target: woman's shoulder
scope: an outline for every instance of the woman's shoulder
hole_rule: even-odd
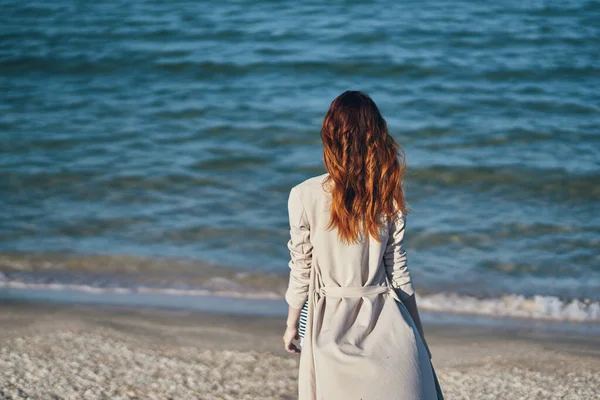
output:
[[[320,204],[328,198],[328,191],[325,186],[329,173],[311,177],[295,185],[290,191],[290,199],[295,198],[301,201],[304,206],[309,208],[313,205]]]
[[[303,193],[312,192],[316,190],[323,190],[323,185],[326,181],[329,176],[328,172],[320,175],[311,177],[299,183],[292,187],[291,191],[299,193]]]

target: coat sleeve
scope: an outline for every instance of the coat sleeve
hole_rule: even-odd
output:
[[[297,191],[294,187],[290,192],[288,203],[288,208],[290,231],[290,239],[287,244],[290,254],[290,260],[288,265],[290,269],[289,281],[285,296],[286,302],[293,308],[301,309],[308,297],[308,291],[310,276],[310,272],[312,261],[312,245],[310,241],[310,229],[305,208]]]
[[[415,290],[411,278],[410,272],[407,265],[407,257],[405,249],[403,247],[405,230],[406,216],[400,212],[390,223],[390,227],[388,240],[383,259],[387,274],[390,280],[391,285],[402,300],[405,300],[415,293]]]

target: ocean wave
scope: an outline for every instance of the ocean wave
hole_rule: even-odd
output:
[[[471,166],[434,165],[430,166],[412,168],[409,173],[410,179],[422,186],[436,184],[445,187],[467,186],[471,191],[502,193],[508,196],[521,196],[527,198],[543,196],[557,200],[572,200],[587,201],[598,198],[600,194],[600,175],[595,173],[577,175],[558,169],[538,169],[510,166],[485,166],[481,165]]]
[[[139,54],[129,57],[125,54],[113,54],[101,57],[84,52],[64,55],[12,55],[0,61],[0,72],[8,74],[17,73],[23,70],[50,72],[57,75],[98,74],[114,74],[118,72],[129,71],[133,68],[142,69],[146,72],[161,72],[169,74],[179,74],[183,72],[193,72],[198,79],[233,78],[264,73],[289,74],[307,74],[311,76],[316,74],[333,75],[340,77],[353,77],[357,74],[380,78],[399,78],[403,77],[422,78],[443,76],[445,72],[442,67],[424,66],[418,60],[383,64],[369,61],[355,61],[351,60],[333,61],[327,59],[258,61],[236,62],[206,59],[197,57],[159,58],[160,54]]]
[[[600,303],[595,301],[579,299],[563,300],[555,296],[549,296],[535,295],[530,297],[514,294],[508,294],[500,297],[490,298],[480,298],[452,293],[438,293],[429,295],[417,296],[420,309],[428,311],[483,315],[491,317],[503,317],[576,322],[600,322]]]
[[[534,295],[530,297],[516,294],[509,294],[498,297],[486,298],[478,298],[473,296],[442,292],[438,293],[421,295],[417,294],[417,299],[420,309],[424,311],[441,312],[455,314],[470,314],[496,318],[515,318],[546,321],[569,322],[600,322],[600,302],[583,299],[561,299],[555,296]],[[16,280],[7,280],[0,272],[0,288],[34,290],[74,291],[95,294],[113,294],[118,295],[151,294],[162,296],[217,296],[255,300],[285,300],[281,294],[274,291],[251,289],[229,279],[215,277],[202,287],[188,287],[184,288],[139,286],[125,287],[103,287],[87,284],[50,282],[52,283],[27,282]]]
[[[138,287],[101,287],[92,285],[63,283],[33,283],[18,281],[10,281],[2,280],[0,275],[0,289],[4,288],[9,289],[44,290],[63,291],[74,291],[95,294],[105,294],[128,295],[139,293],[140,294],[151,294],[177,296],[217,296],[250,299],[281,299],[281,296],[277,293],[265,291],[254,291],[223,289],[191,288],[146,287],[142,286]]]

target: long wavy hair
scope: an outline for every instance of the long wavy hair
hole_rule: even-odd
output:
[[[385,218],[395,218],[399,213],[408,214],[409,210],[406,202],[402,185],[406,168],[404,150],[389,134],[386,123],[374,101],[365,93],[358,91],[345,91],[333,101],[322,123],[321,136],[324,148],[324,163],[329,175],[325,183],[332,196],[332,203],[330,219],[327,229],[337,228],[339,238],[345,243],[356,243],[363,239],[365,234],[370,234],[376,241],[380,242],[379,234],[385,223]]]

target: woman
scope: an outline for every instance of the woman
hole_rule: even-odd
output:
[[[324,149],[324,161],[327,173],[307,180],[291,188],[288,203],[291,237],[288,243],[291,257],[289,283],[285,296],[289,311],[283,340],[287,351],[300,354],[299,387],[299,400],[438,399],[435,374],[431,365],[429,349],[425,341],[403,246],[407,208],[402,188],[403,177],[406,167],[401,148],[388,133],[386,123],[372,99],[362,92],[347,91],[334,100],[323,121],[321,133]],[[308,319],[301,351],[292,341],[298,338],[298,320],[304,303],[308,301]]]

